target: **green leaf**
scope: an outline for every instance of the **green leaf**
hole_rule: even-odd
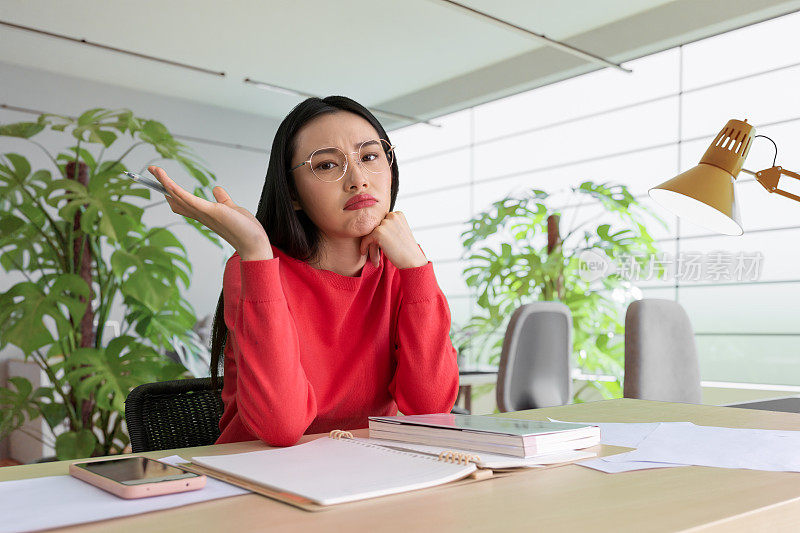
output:
[[[195,163],[188,158],[183,156],[178,156],[177,159],[188,172],[203,186],[207,186],[214,178],[213,174],[208,175],[195,165]]]
[[[8,381],[11,387],[0,387],[0,439],[5,437],[11,432],[25,424],[27,420],[34,420],[38,415],[32,392],[33,388],[31,384],[27,379],[17,376],[8,377]]]
[[[39,407],[43,416],[50,427],[53,428],[62,422],[67,416],[67,411],[66,406],[62,403],[39,403]]]
[[[104,147],[109,147],[117,138],[117,134],[113,130],[117,130],[123,133],[127,130],[130,125],[130,110],[111,110],[100,108],[96,108],[85,111],[76,121],[71,121],[68,125],[76,126],[72,132],[73,137],[85,143],[99,143],[104,145]],[[59,130],[64,131],[63,126]]]
[[[57,276],[50,286],[43,288],[32,282],[20,282],[9,289],[3,296],[4,300],[10,304],[7,313],[3,318],[1,334],[3,342],[9,342],[21,348],[25,354],[54,342],[54,338],[45,325],[45,317],[50,317],[55,323],[59,334],[65,334],[72,329],[70,318],[74,324],[80,322],[87,305],[81,298],[89,295],[89,288],[81,277],[75,274],[62,274]],[[67,313],[62,310],[61,306],[66,307]]]
[[[78,212],[83,211],[81,218],[81,229],[91,235],[103,235],[114,241],[121,241],[134,226],[140,223],[143,209],[130,203],[116,199],[122,194],[131,194],[127,191],[128,183],[124,183],[107,172],[99,169],[92,179],[88,188],[73,180],[64,179],[53,181],[48,188],[45,195],[50,206],[59,207],[59,215],[67,220],[73,219]]]
[[[26,222],[18,217],[8,214],[0,215],[0,242],[16,235],[21,229],[25,228]]]
[[[86,126],[91,124],[96,121],[96,117],[104,111],[103,108],[94,108],[84,112],[78,117],[77,124],[80,126]]]
[[[59,460],[66,460],[83,458],[91,456],[98,442],[97,438],[91,430],[87,429],[83,429],[79,431],[70,431],[60,434],[56,439],[56,455]]]
[[[75,161],[78,156],[79,160],[87,164],[90,170],[90,174],[94,174],[97,168],[97,163],[93,155],[89,151],[84,148],[80,148],[76,147],[70,147],[69,149],[73,154],[68,154],[64,153],[60,154],[56,157],[56,161],[62,161],[66,162]]]
[[[18,123],[0,125],[0,135],[16,137],[28,139],[43,130],[45,126],[41,124],[32,122],[20,122]]]
[[[137,342],[129,334],[112,339],[106,348],[81,348],[73,352],[69,360],[67,376],[78,398],[87,399],[93,396],[99,407],[124,414],[124,403],[128,394],[134,387],[144,383],[165,379],[164,375],[172,372],[177,365],[170,360],[166,360],[151,348]]]
[[[31,170],[30,164],[25,157],[15,153],[7,153],[3,155],[11,162],[11,167],[0,164],[0,198],[9,199],[13,196],[18,199],[13,203],[21,203],[23,197],[22,192],[29,178]]]

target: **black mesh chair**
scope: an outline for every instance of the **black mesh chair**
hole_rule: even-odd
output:
[[[224,408],[221,398],[222,382],[220,377],[218,388],[212,388],[211,378],[195,378],[143,384],[133,389],[129,394],[125,403],[126,421],[133,453],[198,446],[212,445],[220,435],[219,424]]]

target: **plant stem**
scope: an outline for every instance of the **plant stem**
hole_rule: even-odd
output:
[[[81,241],[79,247],[79,254],[73,266],[76,273],[80,274],[79,270],[79,266],[83,264],[83,259],[84,251],[87,247],[88,235],[84,232],[82,230],[78,229]],[[73,259],[74,257],[74,251],[75,247],[73,242],[72,250],[73,248]],[[73,227],[73,235],[76,228]]]
[[[37,142],[30,139],[24,139],[36,145],[42,149],[55,166],[57,171],[62,177],[67,178],[56,160],[52,156],[50,153],[44,146]]]
[[[101,445],[103,450],[103,455],[108,455],[109,442],[107,430],[108,423],[111,415],[111,411],[101,409],[99,412],[99,423],[95,427],[100,429],[102,434],[103,438]]]
[[[100,347],[105,325],[117,288],[113,275],[105,269],[106,263],[103,259],[99,241],[91,240],[90,245],[92,248],[94,255],[97,259],[95,263],[99,288],[98,303],[96,314],[98,321],[95,337],[95,347]]]
[[[584,390],[585,389],[590,386],[591,382],[587,381],[580,389],[573,394],[573,398],[579,398],[580,395]]]
[[[115,295],[117,291],[117,286],[110,281],[112,284],[107,287],[106,303],[101,303],[102,307],[98,309],[98,324],[95,342],[95,346],[99,348],[101,343],[105,325]]]
[[[574,228],[563,237],[562,242],[567,240],[571,236],[579,229],[588,223],[599,218],[607,212],[603,212],[599,214],[589,218],[585,220]]]
[[[71,421],[77,419],[77,412],[71,401],[70,395],[64,392],[60,381],[52,370],[47,362],[47,358],[37,350],[34,350],[31,355],[37,355],[40,360],[38,360],[34,356],[34,360],[46,374],[52,383],[54,388],[62,398],[67,409],[68,410]]]
[[[117,433],[120,429],[123,418],[124,417],[115,411],[117,415],[114,424],[113,428],[110,434],[109,443],[113,444],[113,442]],[[110,447],[109,450],[110,453]]]
[[[111,455],[114,451],[115,445],[114,441],[118,439],[117,433],[119,432],[123,418],[123,417],[117,410],[109,411],[108,422],[104,426],[105,451],[106,455]],[[108,424],[111,420],[112,416],[114,417],[114,422],[112,426],[108,428]],[[125,447],[123,443],[121,447],[117,447],[120,452]],[[120,438],[120,443],[124,442],[124,440]]]
[[[136,143],[135,143],[127,150],[110,166],[108,170],[111,171],[119,164],[126,155],[136,147],[140,145],[145,143],[141,141]]]
[[[30,431],[23,427],[18,427],[15,431],[19,431],[24,434],[29,436],[50,447],[55,447],[55,441],[49,442],[44,439],[44,435],[35,433]]]
[[[23,276],[30,282],[34,284],[38,285],[18,263],[9,255],[10,260],[12,263]],[[40,268],[40,273],[41,271],[43,276],[44,275],[43,270],[42,272]]]
[[[166,199],[162,201],[160,201],[149,204],[143,207],[142,209],[145,210],[149,208],[161,205],[167,203]]]
[[[146,169],[152,164],[158,161],[162,160],[166,160],[166,158],[160,157],[161,158],[156,158],[152,159],[145,164],[139,172],[139,174],[143,174]]]

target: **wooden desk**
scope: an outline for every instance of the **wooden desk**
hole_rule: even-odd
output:
[[[452,531],[586,531],[640,532],[697,530],[710,531],[797,531],[800,526],[800,473],[772,472],[702,467],[685,467],[607,474],[575,465],[539,471],[530,471],[459,487],[445,486],[354,503],[311,514],[261,496],[250,494],[130,517],[66,528],[70,531],[156,532],[161,531],[243,531],[268,530],[373,532]],[[800,414],[625,399],[620,399],[501,414],[540,420],[548,416],[574,421],[612,422],[690,421],[698,424],[769,429],[800,430]],[[0,468],[0,481],[68,473],[68,461]],[[188,456],[249,451],[264,448],[257,441],[224,445],[147,453],[153,458],[176,454]]]

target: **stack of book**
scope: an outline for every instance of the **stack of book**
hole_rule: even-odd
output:
[[[600,428],[593,425],[530,420],[499,417],[453,414],[447,413],[404,416],[369,417],[369,438],[399,442],[485,452],[525,458],[587,448],[600,443]]]

